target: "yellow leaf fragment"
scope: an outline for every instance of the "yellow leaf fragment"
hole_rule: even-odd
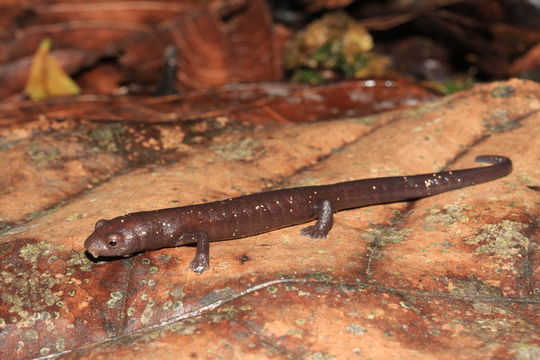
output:
[[[51,97],[59,96],[74,95],[80,93],[80,88],[64,71],[56,59],[50,54],[51,42],[50,38],[46,38],[41,41],[34,57],[25,89],[25,93],[33,100],[38,100]]]

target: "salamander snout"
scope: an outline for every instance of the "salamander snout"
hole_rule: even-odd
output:
[[[133,239],[128,239],[118,232],[111,232],[103,233],[100,231],[95,231],[85,242],[84,246],[89,253],[94,257],[107,256],[105,257],[124,256],[128,256],[134,252],[132,248],[133,243]]]
[[[121,236],[119,234],[111,233],[102,234],[101,232],[95,230],[85,241],[84,246],[88,252],[95,258],[102,256],[108,256],[123,255],[117,253],[115,248],[119,245]]]
[[[96,258],[100,256],[105,253],[106,249],[101,243],[100,241],[95,241],[95,239],[91,236],[85,240],[84,246],[87,252],[91,254],[93,256],[92,257]]]

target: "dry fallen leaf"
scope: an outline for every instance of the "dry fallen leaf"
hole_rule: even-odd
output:
[[[183,135],[178,123],[159,124],[157,128],[122,129],[122,124],[80,124],[75,132],[64,130],[37,132],[28,140],[10,142],[0,149],[0,171],[17,162],[25,167],[0,176],[1,220],[31,211],[34,217],[21,223],[5,223],[0,242],[0,353],[10,359],[45,357],[134,359],[143,357],[212,359],[216,357],[245,359],[316,358],[413,358],[441,360],[483,358],[533,358],[540,351],[538,330],[540,263],[538,223],[540,194],[531,188],[539,183],[540,86],[532,82],[516,80],[484,85],[416,108],[370,116],[330,121],[229,129],[201,144],[180,141]],[[211,269],[199,276],[187,269],[195,248],[189,247],[162,249],[128,258],[93,262],[84,253],[83,242],[99,219],[134,211],[193,204],[264,190],[277,184],[288,186],[331,183],[350,179],[434,171],[446,166],[456,169],[475,165],[472,159],[478,154],[507,154],[514,162],[514,172],[503,179],[415,201],[366,207],[337,213],[330,237],[317,242],[299,235],[300,225],[243,239],[211,243]],[[150,146],[159,141],[167,144],[183,157],[173,162],[152,162],[130,170],[124,168],[129,149],[119,150],[112,139],[140,138]],[[46,191],[52,201],[30,210]],[[85,191],[81,186],[92,175],[97,181]],[[41,181],[22,180],[38,170]],[[92,140],[84,138],[84,131],[90,131]]]
[[[68,76],[62,68],[57,60],[50,54],[50,50],[52,42],[49,38],[45,38],[41,42],[35,55],[25,89],[25,93],[33,100],[39,100],[51,97],[60,96],[75,95],[80,93],[80,89],[76,83]]]

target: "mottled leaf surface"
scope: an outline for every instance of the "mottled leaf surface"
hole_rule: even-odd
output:
[[[540,350],[538,313],[540,309],[539,233],[540,193],[534,190],[539,184],[540,88],[536,83],[515,80],[489,84],[411,109],[333,121],[227,129],[201,143],[180,143],[174,151],[183,155],[172,161],[153,161],[132,170],[118,171],[128,159],[123,151],[109,157],[110,174],[78,194],[70,194],[32,219],[6,225],[0,243],[0,351],[9,359],[58,356],[69,358],[240,358],[244,359],[397,358],[446,359],[494,358],[534,358]],[[284,186],[330,183],[358,178],[418,173],[474,166],[473,157],[482,154],[508,155],[514,162],[513,174],[496,181],[424,199],[344,211],[336,214],[334,228],[327,239],[315,241],[298,235],[301,225],[239,240],[211,244],[211,269],[199,276],[187,269],[196,249],[189,247],[160,250],[128,258],[94,263],[87,258],[82,245],[97,220],[134,211],[197,203]],[[23,208],[42,195],[31,187],[10,206]],[[183,135],[175,123],[162,125],[164,133]],[[42,176],[63,162],[42,162]],[[33,139],[43,141],[47,133],[36,132]],[[16,148],[17,143],[7,143],[1,150]],[[75,171],[65,168],[65,176],[70,179]]]

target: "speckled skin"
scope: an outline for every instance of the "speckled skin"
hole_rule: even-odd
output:
[[[329,185],[301,187],[258,193],[209,203],[127,214],[110,220],[101,220],[96,223],[95,230],[85,242],[85,247],[92,256],[128,256],[138,252],[197,243],[196,255],[190,266],[193,271],[201,273],[209,267],[209,242],[240,238],[318,219],[315,224],[302,229],[302,234],[314,238],[324,238],[333,226],[333,212],[362,206],[425,197],[456,189],[489,181],[505,176],[512,171],[512,163],[507,157],[486,155],[477,157],[475,161],[491,163],[491,166],[410,176],[386,177],[345,182]]]

